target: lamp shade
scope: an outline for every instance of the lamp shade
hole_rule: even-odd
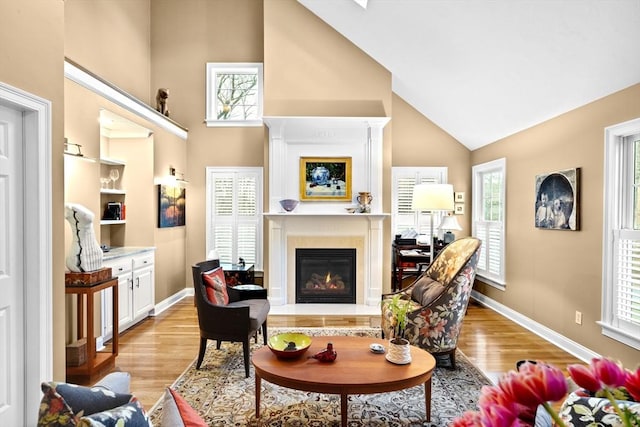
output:
[[[207,260],[218,260],[220,259],[219,252],[216,250],[218,249],[212,249],[208,252],[207,256]]]
[[[414,186],[412,202],[412,209],[419,211],[454,211],[454,196],[453,185],[447,184],[419,184]]]
[[[442,220],[439,228],[442,230],[462,230],[462,229],[457,220],[455,216],[445,216]]]

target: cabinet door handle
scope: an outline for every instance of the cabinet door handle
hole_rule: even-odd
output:
[[[133,290],[133,280],[131,279],[127,279],[127,280],[130,284],[129,288],[132,290]]]
[[[138,276],[136,279],[136,287],[139,288],[140,286],[140,279]]]

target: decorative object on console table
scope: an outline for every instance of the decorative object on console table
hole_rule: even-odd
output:
[[[93,284],[107,280],[112,278],[112,269],[108,267],[103,267],[103,268],[96,270],[88,272],[65,272],[65,286],[89,286]]]
[[[71,246],[66,258],[66,266],[70,272],[85,272],[99,270],[103,264],[103,253],[95,236],[93,224],[94,216],[93,212],[81,205],[68,202],[65,206],[65,217],[71,226],[72,232],[72,241]]]
[[[300,157],[300,201],[351,201],[351,167],[352,161],[351,157]]]
[[[579,204],[580,168],[570,169],[536,176],[535,226],[538,228],[549,229],[569,230],[574,231],[579,230],[579,221],[580,217]]]

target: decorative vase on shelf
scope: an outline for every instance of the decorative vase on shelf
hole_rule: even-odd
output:
[[[371,211],[371,207],[370,205],[372,201],[372,197],[370,193],[371,192],[360,192],[357,194],[359,194],[356,198],[356,199],[358,203],[358,212],[361,213],[370,213]]]
[[[390,362],[396,364],[407,364],[411,362],[412,358],[411,359],[410,346],[409,341],[403,338],[394,338],[389,341],[389,348],[387,353],[385,357]]]
[[[299,202],[298,200],[292,199],[283,199],[285,200],[280,200],[279,202],[282,208],[287,212],[292,212],[297,206]]]

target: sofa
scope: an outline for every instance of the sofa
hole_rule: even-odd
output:
[[[587,391],[582,389],[577,389],[568,394],[563,402],[558,414],[565,424],[572,427],[590,427],[594,426],[603,427],[621,427],[623,424],[609,400],[605,398],[594,396]],[[550,416],[544,411],[538,410],[536,417],[535,427],[553,427],[553,422]],[[622,406],[626,406],[634,413],[640,417],[640,402],[636,402],[627,400],[617,400],[618,404]]]
[[[153,427],[148,415],[136,397],[130,393],[130,374],[125,372],[114,372],[107,375],[95,385],[88,387],[62,382],[43,382],[41,386],[43,394],[39,408],[38,427]],[[166,388],[162,401],[162,415],[160,427],[208,427],[201,417],[176,391]]]

